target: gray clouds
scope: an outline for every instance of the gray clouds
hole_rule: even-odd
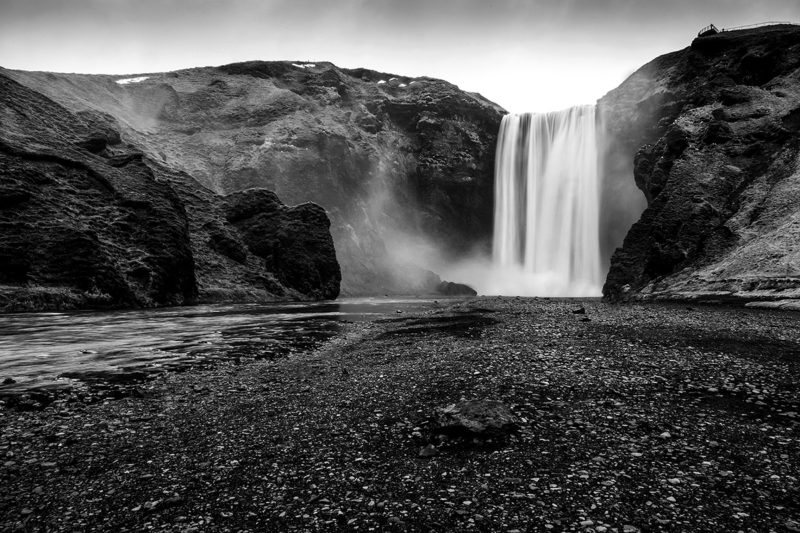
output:
[[[635,68],[658,54],[687,46],[698,29],[712,21],[719,26],[733,26],[768,20],[799,20],[800,2],[791,0],[491,0],[0,0],[0,65],[19,69],[131,74],[256,59],[327,60],[348,67],[362,66],[409,75],[428,75],[443,78],[482,94],[513,110],[540,110],[593,101],[618,83]]]

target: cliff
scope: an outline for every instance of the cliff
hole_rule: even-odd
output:
[[[647,208],[625,237],[623,245],[614,253],[603,294],[610,299],[649,298],[723,298],[773,299],[800,296],[800,96],[800,27],[785,25],[730,32],[695,39],[689,48],[659,57],[639,70],[598,102],[614,146],[608,155],[613,166],[615,158],[633,162],[633,177],[646,198]]]
[[[71,111],[42,95],[0,74],[0,311],[168,305],[191,303],[197,300],[236,299],[335,298],[338,293],[339,272],[324,210],[311,204],[289,209],[265,191],[251,190],[226,199],[206,189],[188,175],[168,168],[122,139],[114,118],[95,110]],[[269,248],[250,236],[254,227],[268,224],[281,234]],[[249,201],[257,206],[264,202],[270,207],[252,221],[237,217],[237,206]],[[302,280],[285,271],[302,272]]]
[[[488,248],[492,228],[494,151],[503,109],[475,94],[468,93],[447,82],[429,78],[412,78],[361,69],[344,69],[328,63],[249,62],[216,67],[197,68],[165,73],[113,76],[5,71],[8,76],[36,90],[74,112],[99,111],[114,118],[124,140],[167,169],[188,174],[216,193],[229,194],[255,187],[269,189],[291,205],[312,201],[326,209],[331,218],[331,229],[342,270],[342,290],[348,294],[431,291],[439,278],[419,266],[460,258],[477,247]]]

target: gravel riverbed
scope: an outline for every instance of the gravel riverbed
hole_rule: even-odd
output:
[[[139,386],[136,396],[88,404],[61,398],[40,411],[0,410],[0,531],[586,531],[631,533],[653,531],[800,531],[800,314],[785,311],[671,304],[611,305],[596,301],[501,298],[479,298],[372,323],[349,325],[346,332],[315,351],[280,359],[163,374]],[[429,426],[435,409],[465,399],[502,400],[522,422],[519,432],[506,442],[438,441]]]

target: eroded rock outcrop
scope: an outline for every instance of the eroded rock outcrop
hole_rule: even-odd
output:
[[[437,250],[444,258],[461,257],[479,246],[488,249],[492,228],[494,151],[502,109],[478,95],[467,93],[444,81],[428,78],[411,78],[363,69],[341,69],[329,63],[251,62],[146,75],[137,83],[118,84],[119,77],[7,71],[9,75],[77,112],[98,111],[112,115],[120,124],[124,139],[163,165],[190,175],[215,192],[228,194],[256,187],[270,189],[289,205],[313,202],[329,211],[346,293],[412,292],[426,281],[410,275],[422,271],[417,250]]]
[[[219,299],[269,300],[291,298],[330,298],[338,293],[338,268],[324,210],[310,205],[286,208],[268,191],[248,191],[247,196],[268,195],[277,218],[257,221],[260,231],[272,224],[276,230],[292,236],[295,243],[283,253],[281,265],[290,265],[296,276],[285,276],[250,247],[251,225],[245,220],[235,224],[228,220],[229,201],[203,187],[187,174],[166,167],[121,139],[114,117],[92,110],[74,113],[42,95],[0,74],[0,311],[167,305]],[[304,267],[323,264],[329,275]]]
[[[281,283],[302,293],[318,299],[335,299],[339,293],[341,275],[329,229],[330,223],[324,209],[314,203],[306,203],[290,208],[285,206],[273,192],[262,189],[250,189],[224,197],[224,210],[226,219],[237,228],[250,252],[264,260],[265,268],[274,274]]]
[[[613,257],[604,292],[611,299],[713,297],[781,298],[800,294],[800,78],[800,26],[774,26],[744,31],[733,31],[695,39],[690,48],[655,59],[598,102],[617,144],[616,156],[632,158],[635,181],[646,197],[648,206]]]

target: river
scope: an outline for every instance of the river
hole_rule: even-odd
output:
[[[52,312],[13,314],[0,316],[0,395],[38,389],[61,388],[100,381],[130,381],[144,378],[151,374],[226,361],[273,358],[312,349],[341,331],[344,323],[370,321],[422,310],[436,305],[436,299],[345,298],[336,301],[305,303],[243,304],[222,304],[140,310]]]

